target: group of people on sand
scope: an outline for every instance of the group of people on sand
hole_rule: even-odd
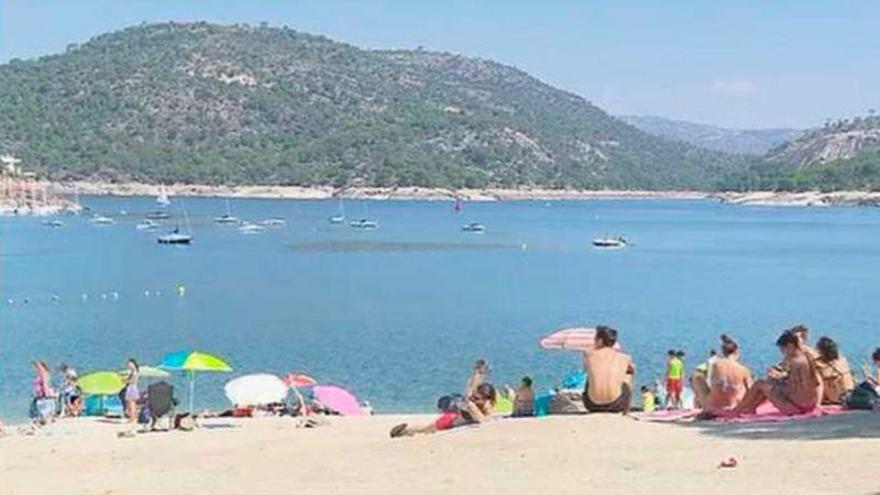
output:
[[[72,366],[63,363],[58,369],[62,382],[60,386],[56,388],[53,382],[53,374],[49,365],[43,360],[38,360],[31,363],[34,370],[34,378],[32,382],[32,397],[30,409],[30,415],[33,426],[43,426],[53,422],[60,417],[79,417],[85,412],[84,394],[78,383],[79,378],[76,369]],[[126,370],[122,375],[124,386],[120,394],[120,399],[124,407],[124,414],[128,420],[130,427],[123,435],[132,435],[138,418],[138,401],[142,399],[138,386],[140,369],[136,360],[131,358],[126,361]]]
[[[870,356],[877,371],[864,367],[866,383],[857,387],[848,362],[833,339],[826,336],[820,337],[814,349],[809,343],[809,329],[802,324],[781,332],[775,343],[782,357],[779,363],[769,368],[763,377],[754,380],[751,372],[741,361],[739,344],[728,334],[721,334],[719,352],[711,351],[708,361],[696,367],[689,381],[694,392],[695,414],[697,418],[735,417],[753,414],[765,403],[769,403],[782,414],[789,416],[809,413],[821,405],[846,405],[854,390],[861,387],[869,388],[878,405],[876,389],[880,384],[880,347]],[[633,386],[636,369],[631,357],[618,347],[618,330],[600,324],[596,329],[593,346],[583,351],[583,365],[586,376],[582,397],[584,409],[591,413],[616,413],[629,414],[632,408]],[[477,360],[463,395],[442,396],[438,403],[441,414],[435,421],[421,426],[397,425],[389,432],[392,438],[437,432],[464,425],[483,423],[491,417],[500,393],[487,380],[489,369],[485,360]],[[683,351],[671,350],[667,353],[666,398],[665,408],[682,408],[682,394],[686,374]],[[526,376],[516,390],[506,386],[506,394],[513,404],[512,416],[533,416],[535,409],[535,396],[530,378]],[[660,406],[650,387],[644,385],[641,389],[644,410],[649,412]]]

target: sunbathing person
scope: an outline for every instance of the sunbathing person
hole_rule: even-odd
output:
[[[709,384],[709,393],[703,405],[703,414],[711,416],[733,408],[743,399],[752,383],[751,372],[739,362],[739,350],[738,345],[729,335],[721,334],[721,354],[711,361],[710,371],[708,375],[712,378]]]
[[[520,387],[515,390],[508,386],[506,391],[508,398],[512,401],[513,405],[511,417],[527,417],[534,416],[534,402],[535,398],[532,386],[532,379],[527,376],[522,378]]]
[[[841,404],[845,395],[854,389],[855,383],[847,359],[839,353],[837,343],[828,337],[822,336],[817,343],[817,350],[820,357],[815,361],[823,384],[823,404]]]
[[[628,414],[630,409],[633,378],[635,370],[632,360],[630,356],[614,348],[617,340],[617,330],[601,325],[596,328],[595,347],[584,352],[584,369],[588,377],[583,394],[584,407],[590,412],[608,412]]]
[[[411,427],[404,423],[398,425],[391,429],[390,437],[395,438],[420,434],[430,434],[464,425],[484,423],[490,419],[495,403],[496,391],[493,385],[489,383],[481,383],[470,397],[456,405],[453,400],[446,401],[442,404],[438,404],[443,412],[439,418],[432,423],[419,427]],[[446,397],[443,399],[452,399],[452,397]]]
[[[710,392],[710,384],[711,376],[710,372],[712,365],[717,358],[717,354],[714,349],[710,349],[708,360],[696,367],[689,381],[694,394],[694,407],[700,409],[704,408]]]
[[[874,364],[877,373],[871,371],[869,365],[865,364],[862,370],[864,374],[866,381],[876,387],[880,386],[880,346],[873,351],[871,358]]]
[[[777,341],[777,345],[783,355],[787,370],[770,369],[767,379],[758,380],[748,391],[741,401],[727,416],[734,417],[747,414],[754,414],[759,406],[769,400],[783,415],[792,415],[808,413],[819,405],[822,395],[822,385],[814,359],[801,348],[799,339],[793,331],[789,330],[783,333]]]

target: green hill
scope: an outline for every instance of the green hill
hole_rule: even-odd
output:
[[[93,179],[236,184],[486,186],[534,185],[587,188],[707,188],[726,172],[744,169],[744,160],[651,136],[609,115],[582,98],[554,88],[517,69],[490,61],[419,50],[371,51],[285,28],[170,23],[138,26],[99,36],[62,54],[26,61],[14,60],[0,67],[0,148],[23,159],[28,166],[53,179]]]

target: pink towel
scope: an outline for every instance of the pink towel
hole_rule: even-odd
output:
[[[770,403],[766,402],[759,407],[754,415],[746,415],[734,418],[716,418],[716,421],[728,423],[744,423],[767,422],[775,422],[788,421],[839,415],[845,412],[841,406],[830,405],[817,407],[811,411],[801,414],[789,416],[784,415]]]

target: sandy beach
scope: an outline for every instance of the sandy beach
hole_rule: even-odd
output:
[[[877,439],[880,434],[880,413],[854,413],[841,416],[777,424],[705,425],[656,423],[605,415],[554,417],[535,419],[501,419],[479,427],[467,427],[436,435],[390,440],[386,431],[399,421],[422,423],[432,416],[380,416],[360,418],[332,418],[329,425],[313,429],[296,429],[291,418],[211,420],[195,432],[146,433],[131,439],[117,439],[118,423],[90,419],[62,421],[31,437],[13,435],[0,439],[0,491],[3,495],[66,494],[229,494],[256,493],[351,494],[387,493],[522,494],[543,493],[566,494],[651,494],[669,492],[680,494],[834,494],[875,493],[880,487],[874,468],[880,461]],[[739,460],[736,469],[718,469],[717,463],[732,456]]]

